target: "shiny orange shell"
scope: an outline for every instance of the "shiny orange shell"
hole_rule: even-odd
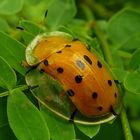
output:
[[[36,59],[35,63],[32,63],[32,65],[36,65],[36,63],[39,63],[38,68],[51,76],[59,81],[62,85],[65,91],[65,93],[71,100],[78,110],[84,115],[88,117],[101,116],[106,114],[111,113],[112,109],[115,110],[119,101],[119,92],[117,87],[110,73],[102,61],[95,55],[90,52],[87,48],[86,44],[82,42],[77,40],[73,40],[70,38],[66,38],[60,35],[51,35],[53,36],[42,37],[36,44],[31,53]]]

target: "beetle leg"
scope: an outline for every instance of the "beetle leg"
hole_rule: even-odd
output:
[[[113,108],[112,104],[110,107],[110,112],[115,116],[117,116],[118,115]]]
[[[74,122],[74,118],[78,110],[76,109],[78,108],[76,108],[71,115],[69,120],[70,122]]]

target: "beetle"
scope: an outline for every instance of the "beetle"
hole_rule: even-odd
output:
[[[91,53],[87,47],[86,43],[79,40],[75,39],[69,34],[58,31],[46,33],[36,36],[34,40],[27,46],[26,51],[26,60],[29,66],[33,67],[37,67],[40,71],[45,73],[58,80],[62,85],[66,95],[67,95],[75,106],[78,111],[85,116],[89,118],[101,116],[105,116],[110,113],[116,116],[117,114],[116,107],[117,109],[120,99],[119,90],[113,77],[106,65],[101,58],[98,57],[96,53],[95,54]],[[70,117],[70,119],[74,119],[75,111]]]

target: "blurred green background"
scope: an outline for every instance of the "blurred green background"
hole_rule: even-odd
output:
[[[112,58],[113,64],[111,65],[111,69],[114,73],[119,81],[124,85],[125,92],[123,100],[134,139],[139,140],[140,138],[140,66],[140,5],[140,1],[136,0],[66,0],[0,0],[0,56],[2,59],[0,62],[1,66],[0,71],[2,70],[13,74],[13,81],[7,81],[7,87],[0,81],[0,89],[1,93],[11,90],[15,85],[17,86],[25,83],[24,78],[26,70],[22,67],[20,62],[25,59],[24,52],[26,46],[37,34],[48,31],[59,30],[67,32],[73,35],[74,37],[79,38],[87,42],[106,60],[101,46],[106,44],[106,43],[112,54]],[[99,132],[94,132],[96,134],[91,134],[92,132],[85,132],[88,130],[82,132],[74,125],[75,131],[71,130],[73,135],[71,139],[90,140],[88,139],[99,140],[105,139],[110,140],[125,140],[120,117],[119,117],[111,124],[102,124]],[[15,128],[13,133],[7,119],[7,98],[5,97],[0,98],[0,140],[9,140],[7,139],[16,140],[19,132],[15,133]],[[55,132],[58,137],[54,137],[53,140],[63,140],[60,133]],[[0,72],[0,73],[0,77],[9,77]],[[2,64],[6,64],[6,68],[3,69]],[[13,73],[13,68],[17,72]],[[64,129],[57,127],[62,131]],[[99,30],[96,29],[97,26]],[[12,56],[16,55],[16,57]]]

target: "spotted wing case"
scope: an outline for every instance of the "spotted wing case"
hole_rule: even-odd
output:
[[[61,32],[52,32],[49,34],[45,34],[37,36],[30,45],[26,48],[26,59],[29,65],[35,65],[39,63],[39,69],[43,69],[46,73],[50,75],[61,83],[64,89],[71,100],[78,110],[84,115],[90,118],[95,117],[99,117],[103,118],[104,117],[107,121],[113,119],[118,112],[119,101],[120,99],[119,91],[110,73],[106,68],[106,67],[98,57],[90,52],[87,48],[85,43],[77,40],[73,40],[73,38],[68,34]]]
[[[60,45],[68,41],[69,42],[73,39],[71,38],[73,37],[68,34],[56,31],[57,32],[53,32],[41,34],[35,37],[35,39],[30,43],[26,49],[25,56],[26,54],[26,59],[27,63],[31,66],[33,66],[39,63],[55,52],[60,50],[63,49],[64,46]],[[46,46],[47,43],[47,48]]]

